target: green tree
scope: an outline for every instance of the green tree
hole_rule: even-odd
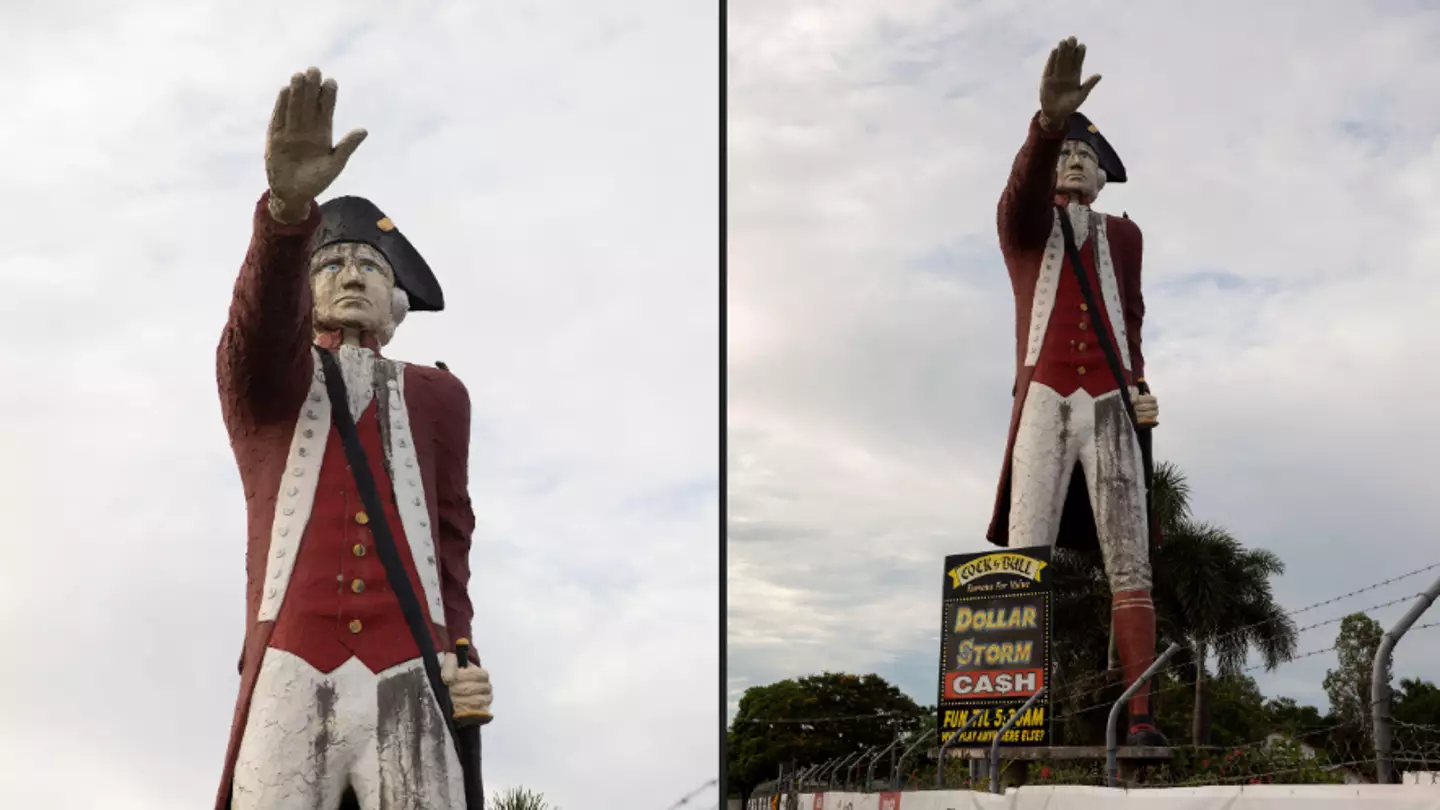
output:
[[[808,766],[853,753],[865,747],[887,745],[899,735],[910,732],[925,721],[925,714],[915,701],[877,675],[826,673],[749,688],[740,700],[738,711],[727,735],[728,780],[744,801],[757,785],[777,777],[781,769]]]
[[[1278,697],[1265,701],[1264,712],[1272,731],[1283,734],[1292,739],[1317,747],[1324,743],[1324,730],[1333,724],[1333,718],[1322,715],[1317,707],[1306,705],[1300,705],[1294,698]]]
[[[1347,616],[1342,620],[1335,647],[1337,656],[1337,668],[1326,672],[1323,684],[1337,722],[1363,730],[1367,740],[1372,738],[1371,714],[1373,662],[1383,635],[1381,626],[1366,614],[1358,612]]]
[[[1337,668],[1326,672],[1323,685],[1331,706],[1331,715],[1336,725],[1328,734],[1327,747],[1338,761],[1360,760],[1358,769],[1369,778],[1374,778],[1373,751],[1373,726],[1371,714],[1373,673],[1373,661],[1383,635],[1380,625],[1366,614],[1357,612],[1343,618],[1336,642]]]
[[[1392,699],[1392,714],[1397,724],[1395,735],[1395,750],[1422,748],[1433,750],[1440,745],[1440,687],[1426,680],[1405,678],[1400,681],[1399,688]]]

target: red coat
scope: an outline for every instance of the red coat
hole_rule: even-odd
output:
[[[1082,358],[1069,342],[1079,338],[1078,324],[1085,321],[1089,330],[1109,323],[1105,312],[1088,314],[1099,317],[1086,321],[1079,311],[1079,293],[1068,258],[1062,260],[1055,303],[1037,361],[1027,364],[1031,335],[1031,318],[1042,266],[1055,224],[1056,168],[1066,131],[1047,133],[1038,125],[1038,114],[1030,123],[1027,139],[1016,157],[998,206],[997,221],[1000,247],[1013,287],[1016,329],[1016,368],[1011,421],[988,539],[996,545],[1007,546],[1012,454],[1027,393],[1039,366],[1044,367],[1043,380],[1049,384],[1073,385],[1114,391],[1114,378],[1097,346],[1088,346]],[[1142,235],[1132,220],[1105,215],[1104,221],[1129,358],[1131,381],[1145,377],[1141,335],[1145,309],[1141,286]],[[1076,468],[1065,503],[1057,545],[1064,548],[1095,548],[1099,544],[1082,470]],[[1092,263],[1094,236],[1080,247],[1096,298],[1103,298]],[[1087,371],[1083,377],[1063,371],[1084,365]],[[1152,536],[1159,536],[1152,515]]]
[[[240,668],[241,682],[215,810],[228,807],[233,772],[259,667],[277,624],[258,619],[267,590],[265,581],[274,521],[291,442],[314,381],[312,350],[312,297],[309,281],[309,240],[319,222],[318,206],[312,204],[310,219],[294,226],[277,223],[267,212],[268,192],[256,206],[252,239],[234,291],[230,314],[217,351],[217,373],[222,410],[247,500],[247,624]],[[428,523],[443,606],[444,626],[432,628],[443,652],[455,638],[470,638],[473,609],[468,594],[470,543],[475,521],[468,493],[469,397],[463,384],[448,372],[406,364],[403,377],[404,398]],[[285,602],[302,605],[305,566],[297,560]],[[384,497],[391,489],[379,461],[379,441],[367,449]],[[327,505],[325,493],[318,488],[312,520],[323,520]],[[340,450],[337,436],[326,442],[326,457]],[[408,636],[402,620],[397,627]]]

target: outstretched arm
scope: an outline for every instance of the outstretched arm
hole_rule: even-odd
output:
[[[365,130],[354,130],[332,145],[333,118],[338,89],[334,80],[323,80],[318,68],[292,75],[290,83],[278,92],[267,132],[265,160],[269,189],[256,207],[252,240],[234,292],[229,318],[217,354],[217,370],[224,417],[232,435],[252,427],[293,418],[307,386],[312,367],[308,351],[312,340],[311,294],[308,280],[309,242],[321,219],[314,200],[334,181],[365,136]]]
[[[308,387],[311,372],[312,306],[308,275],[309,241],[319,221],[318,207],[310,204],[309,217],[297,224],[282,224],[271,215],[268,190],[256,205],[252,239],[235,286],[228,319],[217,352],[217,373],[223,413],[230,431],[292,418]]]
[[[1059,122],[1058,128],[1053,131],[1042,128],[1039,113],[1031,120],[1026,141],[1015,158],[1007,184],[998,204],[998,229],[1002,247],[1031,248],[1043,245],[1051,227],[1056,168],[1065,134],[1064,121]]]
[[[1053,221],[1051,212],[1056,168],[1070,115],[1080,107],[1100,80],[1098,74],[1080,82],[1086,47],[1071,37],[1060,42],[1050,53],[1041,78],[1039,97],[1039,113],[1032,119],[1026,142],[1015,159],[1008,184],[999,204],[998,223],[1002,248],[1036,248],[1043,245]]]

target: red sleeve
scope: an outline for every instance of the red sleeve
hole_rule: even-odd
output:
[[[1038,112],[1031,120],[1026,141],[1015,158],[1007,184],[998,204],[997,221],[1002,246],[1022,248],[1041,246],[1047,238],[1052,224],[1056,166],[1064,140],[1065,128],[1051,134],[1040,127]]]
[[[1127,240],[1129,244],[1124,264],[1125,284],[1125,299],[1123,303],[1126,332],[1131,364],[1132,379],[1139,380],[1145,377],[1145,363],[1142,348],[1142,329],[1146,309],[1143,295],[1142,276],[1143,237],[1139,228],[1131,220],[1120,220],[1127,223]]]
[[[320,221],[318,207],[312,202],[310,215],[304,223],[288,225],[277,222],[268,211],[269,191],[260,198],[255,211],[252,238],[234,290],[228,319],[217,350],[217,375],[223,415],[232,435],[239,428],[293,418],[297,403],[303,400],[311,376],[312,304],[308,278],[309,242]]]
[[[437,548],[440,559],[440,581],[447,633],[452,642],[461,638],[469,639],[472,662],[479,664],[477,645],[472,634],[473,606],[468,593],[470,574],[469,558],[475,519],[468,489],[468,452],[470,437],[470,402],[466,388],[458,378],[446,372],[437,372],[437,382],[443,385],[437,434],[436,481],[438,524]]]

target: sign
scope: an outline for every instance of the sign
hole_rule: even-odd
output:
[[[1047,683],[1050,670],[1050,614],[1052,603],[1049,568],[1051,549],[1044,547],[948,556],[945,561],[937,717],[940,744],[975,715],[975,720],[951,747],[989,747],[1001,727],[1023,706],[1027,699]],[[1037,700],[1001,739],[1001,747],[1050,746],[1050,697],[1048,693]]]

